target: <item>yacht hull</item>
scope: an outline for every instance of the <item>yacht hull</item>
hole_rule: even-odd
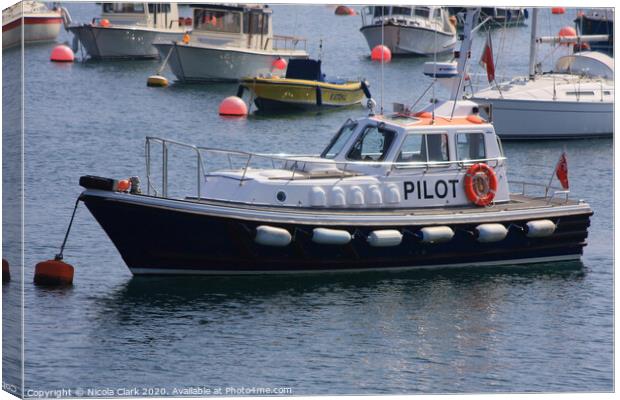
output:
[[[24,43],[31,43],[55,41],[59,34],[63,19],[59,16],[25,16],[3,25],[2,40],[3,49],[18,45],[22,42],[22,24],[23,26],[23,39]]]
[[[360,29],[365,37],[371,51],[375,46],[383,44],[389,48],[393,55],[431,56],[435,53],[439,55],[452,54],[454,50],[456,42],[456,35],[419,27],[401,26],[388,23],[384,25],[383,34],[381,25],[373,25],[365,26]]]
[[[159,54],[157,50],[153,45],[154,41],[177,40],[181,40],[184,34],[182,31],[174,32],[164,32],[156,30],[143,29],[120,27],[100,27],[87,24],[74,26],[67,28],[73,33],[75,37],[81,44],[92,59],[151,59],[158,58]]]
[[[169,199],[90,189],[81,194],[81,199],[110,238],[133,274],[246,274],[332,272],[476,266],[485,265],[506,265],[579,259],[585,246],[591,210],[586,204],[572,203],[564,206],[534,207],[528,211],[518,207],[511,211],[482,208],[462,212],[413,213],[401,210],[359,212],[326,210],[266,208],[212,202]],[[291,243],[281,248],[255,243],[256,228],[261,225],[286,229],[292,236]],[[456,233],[448,243],[423,243],[412,233],[430,225],[449,225]],[[312,231],[318,227],[346,230],[354,235],[349,244],[319,244],[312,241]],[[508,227],[508,234],[503,240],[493,243],[479,243],[472,232],[481,223],[500,223]],[[366,239],[370,232],[383,229],[396,229],[403,233],[402,243],[388,247],[372,247]],[[541,218],[552,219],[558,226],[551,236],[536,239],[527,237],[522,228],[528,221]]]
[[[165,57],[172,51],[168,63],[172,71],[179,81],[186,82],[215,81],[238,81],[242,78],[247,77],[273,74],[277,75],[280,71],[273,69],[273,62],[280,57],[284,59],[295,58],[294,52],[257,51],[216,46],[211,47],[190,45],[169,42],[154,44],[161,56]],[[307,58],[307,54],[300,57]]]
[[[601,102],[554,101],[534,100],[499,99],[495,98],[473,97],[473,101],[492,105],[492,117],[496,132],[502,139],[514,140],[525,139],[578,139],[608,137],[613,136],[613,103],[607,101]]]

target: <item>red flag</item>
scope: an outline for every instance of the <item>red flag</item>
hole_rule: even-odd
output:
[[[568,170],[568,166],[566,154],[567,153],[563,152],[556,166],[555,173],[561,184],[564,190],[569,190]]]
[[[486,67],[487,75],[489,83],[493,82],[495,79],[495,68],[493,58],[493,54],[491,38],[490,31],[487,35],[487,40],[480,61],[481,64]]]

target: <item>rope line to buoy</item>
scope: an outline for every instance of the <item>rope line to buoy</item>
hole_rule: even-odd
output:
[[[80,200],[79,196],[75,203],[75,204],[71,218],[62,244],[60,248],[60,252],[55,256],[55,260],[59,261],[63,259],[63,254],[64,250],[74,219]]]

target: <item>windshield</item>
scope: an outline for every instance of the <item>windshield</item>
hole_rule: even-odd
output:
[[[357,124],[353,122],[349,122],[344,125],[334,137],[326,148],[321,155],[322,158],[332,159],[336,157],[341,151],[346,143],[349,139],[355,130],[357,126]]]

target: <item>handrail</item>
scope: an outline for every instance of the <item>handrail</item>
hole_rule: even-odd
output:
[[[518,194],[526,195],[526,187],[535,187],[539,188],[544,189],[544,200],[545,198],[549,204],[557,195],[565,195],[565,202],[568,202],[569,198],[570,191],[562,188],[557,187],[549,185],[542,184],[522,181],[510,181],[508,182],[511,187],[514,185],[521,185],[521,192]]]
[[[145,143],[146,168],[147,172],[147,193],[149,196],[152,186],[157,196],[157,193],[152,184],[150,175],[151,169],[151,142],[161,143],[162,147],[162,187],[161,189],[162,197],[167,197],[168,193],[168,145],[170,144],[179,146],[185,148],[194,150],[197,157],[197,198],[200,198],[202,181],[204,178],[204,167],[202,155],[198,147],[196,146],[168,139],[164,139],[156,137],[147,136]]]
[[[419,168],[448,167],[454,165],[462,167],[481,162],[489,163],[494,162],[496,166],[507,158],[501,157],[467,160],[395,162],[387,161],[360,161],[350,160],[342,161],[320,158],[315,155],[296,155],[257,153],[238,150],[232,150],[192,145],[174,140],[150,136],[146,136],[145,149],[147,184],[147,194],[154,192],[156,197],[158,193],[153,183],[151,175],[151,143],[157,143],[162,145],[162,185],[160,193],[164,197],[168,197],[168,146],[178,146],[182,148],[193,150],[197,158],[196,179],[197,197],[200,198],[202,181],[208,173],[204,164],[203,152],[226,155],[229,166],[233,169],[232,157],[236,156],[244,158],[244,166],[239,169],[243,172],[240,181],[241,186],[245,179],[252,160],[261,159],[270,161],[275,169],[275,162],[283,162],[283,169],[292,169],[292,175],[290,179],[294,179],[296,173],[305,171],[308,165],[333,165],[336,170],[340,170],[342,178],[346,177],[347,170],[351,173],[351,167],[387,167],[391,170],[395,168]],[[307,159],[310,157],[316,157],[316,159]]]

